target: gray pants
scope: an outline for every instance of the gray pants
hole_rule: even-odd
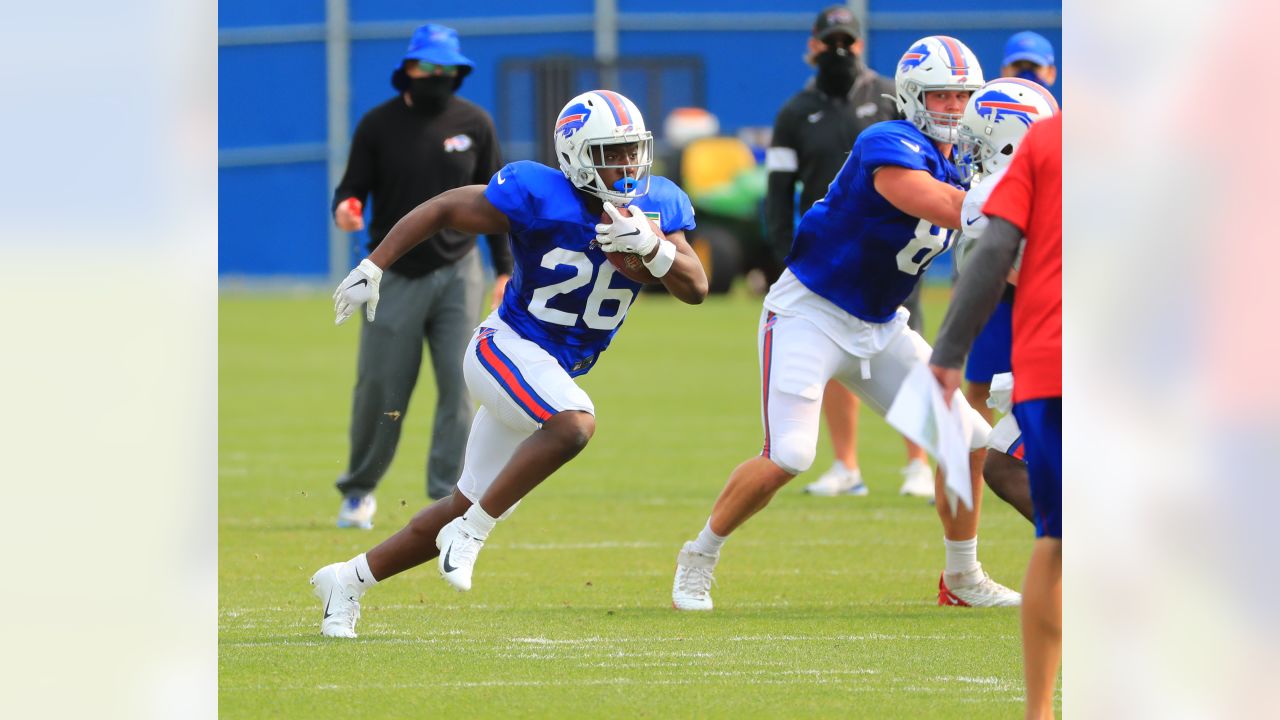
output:
[[[373,491],[393,460],[413,389],[418,379],[425,339],[429,347],[437,388],[437,399],[426,471],[427,496],[435,500],[450,495],[459,477],[474,408],[463,378],[462,361],[467,345],[479,318],[484,287],[484,276],[478,251],[474,249],[459,261],[419,278],[408,278],[389,271],[383,275],[375,321],[369,324],[362,309],[356,313],[362,322],[350,436],[351,450],[347,472],[338,479],[336,486],[345,495],[362,495]]]

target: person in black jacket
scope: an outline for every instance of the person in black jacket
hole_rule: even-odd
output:
[[[817,70],[815,75],[778,113],[766,159],[769,175],[766,209],[769,243],[780,262],[790,251],[797,217],[825,195],[827,188],[841,168],[858,135],[871,124],[901,118],[892,97],[897,92],[892,78],[884,78],[864,65],[861,56],[863,45],[861,25],[847,6],[837,5],[825,8],[817,15],[804,59]],[[859,401],[852,392],[833,379],[824,391],[823,411],[832,439],[835,460],[831,468],[804,489],[818,495],[867,494],[857,462],[856,436]],[[901,493],[933,498],[935,483],[924,451],[908,442],[909,463],[905,469]],[[911,314],[909,327],[922,333],[923,325],[918,286],[905,305]],[[795,203],[797,182],[801,183],[799,213]]]
[[[338,527],[371,528],[376,504],[372,493],[392,462],[422,359],[424,338],[429,347],[438,392],[427,469],[427,495],[433,499],[449,496],[459,476],[474,407],[463,380],[462,359],[473,328],[483,309],[484,275],[474,236],[446,229],[420,245],[389,267],[382,281],[376,322],[362,321],[350,435],[351,447],[348,467],[335,484],[344,497],[338,517]],[[398,220],[419,204],[452,188],[486,183],[502,164],[493,121],[482,108],[453,94],[475,65],[462,54],[455,30],[431,23],[418,28],[390,81],[399,94],[367,112],[355,130],[346,171],[333,196],[332,208],[337,226],[352,233],[363,228],[362,202],[371,193],[373,202],[368,247],[374,249]],[[506,235],[487,237],[497,278],[492,301],[497,305],[513,266]]]

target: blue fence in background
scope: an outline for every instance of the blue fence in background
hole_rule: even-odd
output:
[[[801,58],[813,17],[825,3],[808,0],[739,0],[732,4],[683,0],[562,0],[551,4],[492,0],[481,3],[425,3],[418,0],[221,0],[219,8],[219,275],[249,277],[282,276],[317,280],[344,273],[365,242],[363,234],[342,237],[348,252],[333,255],[329,200],[333,185],[331,157],[344,161],[349,134],[365,111],[394,94],[388,80],[414,27],[426,21],[451,23],[461,33],[463,52],[478,64],[460,92],[498,117],[498,66],[503,59],[562,54],[591,58],[614,50],[620,56],[698,55],[706,66],[707,108],[718,116],[723,132],[731,134],[746,126],[771,126],[777,110],[812,74]],[[945,33],[960,38],[976,52],[988,78],[997,76],[1005,39],[1014,31],[1030,29],[1040,32],[1061,52],[1061,3],[1055,0],[990,0],[943,3],[933,0],[873,1],[861,4],[867,12],[868,65],[891,77],[895,62],[911,41],[928,34]],[[348,71],[338,78],[348,91],[346,137],[331,138],[330,95],[335,85],[327,76],[334,49],[326,40],[334,33],[344,39]],[[515,140],[506,151],[507,159],[519,159],[514,152],[530,145],[499,124],[500,137]],[[327,23],[336,6],[347,22]],[[646,117],[651,129],[660,129],[662,117]],[[1060,100],[1061,79],[1054,89]]]

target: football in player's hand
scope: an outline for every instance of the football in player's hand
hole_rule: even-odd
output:
[[[653,276],[644,265],[642,257],[634,253],[614,252],[606,252],[606,256],[619,272],[633,281],[643,284],[659,284],[661,280]],[[661,239],[666,239],[658,225],[647,218],[655,234]],[[605,224],[612,224],[612,219],[606,211],[601,217],[601,222]],[[620,213],[631,215],[631,208],[619,208]],[[637,209],[635,213],[641,213]]]

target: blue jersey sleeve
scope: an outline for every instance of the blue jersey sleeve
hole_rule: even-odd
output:
[[[892,165],[914,170],[931,170],[927,158],[936,151],[923,136],[906,132],[895,123],[882,123],[873,126],[862,133],[856,140],[856,146],[860,146],[858,154],[863,168],[869,173],[879,166]]]
[[[509,218],[512,234],[528,230],[534,225],[536,217],[536,200],[526,186],[526,177],[528,168],[521,167],[531,163],[517,162],[506,165],[494,174],[484,192],[486,199]]]
[[[659,226],[664,234],[679,231],[687,231],[696,228],[693,208],[687,194],[674,183],[665,177],[654,176],[651,181],[651,187],[648,197],[659,213]]]

